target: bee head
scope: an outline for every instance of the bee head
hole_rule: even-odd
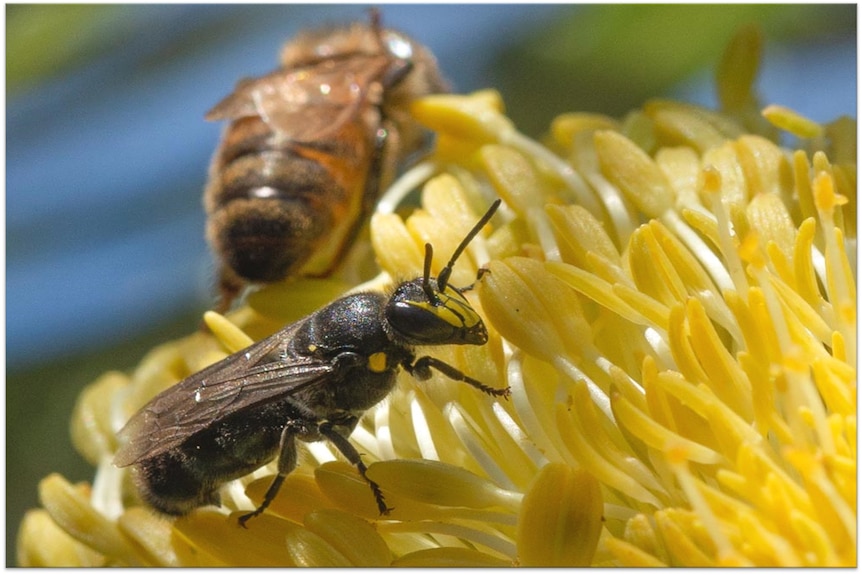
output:
[[[396,334],[411,345],[468,344],[480,345],[487,342],[487,331],[480,317],[458,290],[450,286],[445,286],[441,292],[436,279],[425,277],[401,283],[390,298],[385,310],[387,321]],[[430,298],[426,286],[432,295]]]
[[[433,251],[431,244],[426,244],[426,250],[423,276],[400,284],[390,298],[385,309],[386,320],[396,334],[411,345],[469,344],[481,345],[487,342],[487,330],[481,318],[459,290],[448,284],[454,263],[472,239],[490,219],[501,203],[497,200],[463,240],[436,279],[429,276]]]

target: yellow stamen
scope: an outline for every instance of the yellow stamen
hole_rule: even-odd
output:
[[[793,134],[801,138],[817,138],[822,136],[824,132],[823,127],[819,124],[786,107],[777,105],[769,105],[762,112],[763,117],[777,127]]]
[[[541,469],[524,499],[518,525],[518,557],[521,566],[569,567],[590,565],[602,527],[602,494],[598,482],[588,473],[559,464],[549,464]]]

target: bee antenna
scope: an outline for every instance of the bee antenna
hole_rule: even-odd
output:
[[[501,203],[501,199],[497,199],[490,207],[485,214],[470,231],[465,237],[456,249],[446,266],[442,269],[438,275],[437,280],[438,291],[443,292],[447,284],[455,262],[470,242],[488,222],[491,219]],[[428,256],[430,245],[426,244],[426,281],[427,279],[427,269],[430,264]]]
[[[430,243],[426,243],[425,246],[426,250],[425,255],[423,277],[423,282],[422,286],[425,293],[431,303],[435,305],[438,299],[430,283],[430,272],[433,254],[433,249]]]

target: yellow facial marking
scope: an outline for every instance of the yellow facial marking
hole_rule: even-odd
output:
[[[443,293],[436,293],[442,305],[435,306],[428,302],[414,302],[411,304],[426,310],[432,313],[441,320],[449,324],[457,327],[472,328],[481,322],[481,318],[464,297],[463,295],[447,286]]]

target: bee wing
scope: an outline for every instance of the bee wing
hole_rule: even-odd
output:
[[[127,466],[177,447],[194,433],[239,410],[289,395],[302,388],[323,380],[333,372],[331,364],[304,358],[281,357],[277,350],[280,343],[290,338],[296,328],[295,324],[194,374],[162,392],[136,413],[118,433],[125,442],[115,455],[114,464],[119,467]]]
[[[383,77],[392,60],[384,55],[355,54],[345,58],[325,60],[309,66],[276,71],[265,76],[240,82],[235,91],[209,111],[206,118],[210,120],[229,120],[258,115],[276,131],[295,141],[313,141],[333,132],[357,114],[368,97],[372,84]]]

